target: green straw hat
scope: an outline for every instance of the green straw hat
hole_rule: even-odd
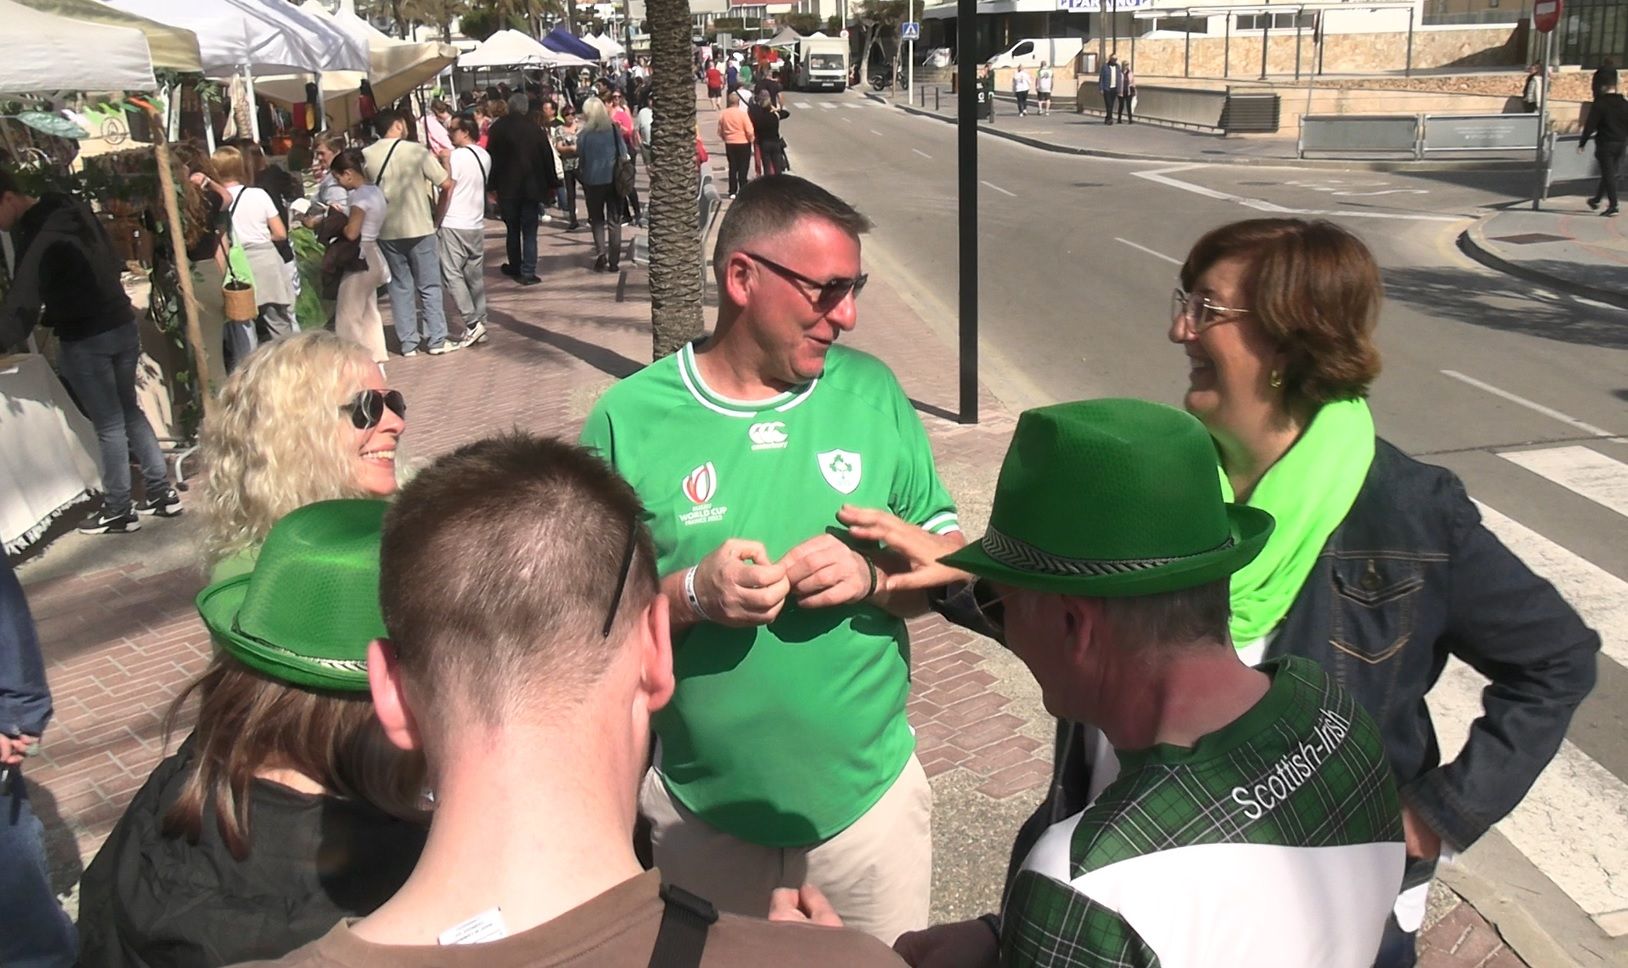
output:
[[[382,520],[388,505],[382,500],[349,499],[320,502],[294,510],[274,524],[263,545],[252,572],[212,584],[197,596],[196,605],[216,644],[240,662],[274,679],[297,686],[338,691],[367,691],[366,654],[370,641],[387,635],[379,601],[379,557]]]
[[[1020,418],[998,479],[989,529],[982,538],[941,560],[953,567],[1012,586],[1087,597],[1129,597],[1179,590],[1227,577],[1257,556],[1273,528],[1273,518],[1262,510],[1223,501],[1214,446],[1205,428],[1193,416],[1169,406],[1133,399],[1105,399],[1053,405],[1024,412]]]

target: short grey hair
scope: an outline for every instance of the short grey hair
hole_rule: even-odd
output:
[[[514,93],[508,98],[507,103],[510,112],[523,115],[528,114],[530,109],[530,102],[528,96],[523,93]]]
[[[714,267],[719,267],[733,254],[759,238],[788,231],[801,218],[814,218],[835,225],[856,240],[873,226],[871,221],[847,202],[808,180],[794,175],[778,174],[752,180],[741,190],[725,215],[719,228],[713,259]]]
[[[1112,640],[1121,648],[1132,650],[1205,643],[1225,644],[1230,642],[1230,579],[1223,578],[1201,585],[1143,596],[1096,599],[1102,604],[1103,620],[1111,631]]]

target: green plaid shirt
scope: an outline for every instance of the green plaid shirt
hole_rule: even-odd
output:
[[[1383,920],[1400,886],[1403,856],[1399,797],[1377,729],[1370,717],[1313,662],[1289,656],[1261,666],[1273,681],[1265,697],[1237,720],[1188,748],[1165,746],[1118,753],[1122,773],[1085,812],[1048,831],[1016,877],[1007,900],[1001,942],[1002,966],[1155,966],[1189,962],[1157,951],[1147,935],[1165,939],[1165,948],[1211,952],[1212,964],[1277,964],[1296,941],[1268,955],[1251,947],[1265,941],[1249,919],[1264,904],[1278,907],[1264,914],[1320,933],[1306,944],[1377,944]],[[1219,897],[1211,889],[1217,858],[1269,858],[1268,871],[1234,867],[1224,876],[1223,888],[1235,884],[1247,896]],[[1371,949],[1316,962],[1322,964],[1371,964]],[[1276,849],[1263,852],[1188,850],[1206,845],[1256,845]],[[1341,907],[1319,910],[1319,882],[1335,891]],[[1258,890],[1287,892],[1274,898],[1248,896],[1251,877],[1263,879]],[[1282,848],[1352,848],[1346,851],[1296,851]],[[1191,878],[1180,867],[1191,860]]]

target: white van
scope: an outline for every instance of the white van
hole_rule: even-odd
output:
[[[1044,62],[1054,67],[1072,62],[1084,47],[1084,38],[1024,38],[1007,50],[993,56],[987,63],[993,68],[1014,68],[1020,66],[1035,68]]]

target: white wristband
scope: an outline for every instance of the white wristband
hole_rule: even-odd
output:
[[[683,588],[687,603],[692,612],[703,621],[711,621],[710,617],[702,606],[695,589],[695,580],[698,566],[693,566],[685,572],[683,580]]]

